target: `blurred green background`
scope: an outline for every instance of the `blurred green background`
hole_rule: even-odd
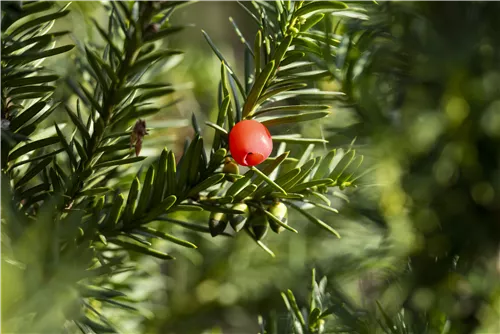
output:
[[[404,307],[428,318],[430,323],[439,322],[446,315],[455,333],[500,333],[500,38],[500,3],[444,2],[394,2],[377,5],[366,2],[370,19],[362,24],[346,24],[345,33],[363,29],[393,36],[388,46],[374,38],[357,54],[351,54],[347,61],[358,61],[366,51],[372,52],[371,62],[349,87],[340,82],[327,83],[327,87],[349,88],[355,107],[337,107],[328,119],[295,127],[308,137],[324,136],[330,143],[315,150],[320,155],[335,147],[346,147],[355,138],[355,149],[365,156],[362,182],[350,195],[350,201],[332,197],[333,205],[342,213],[335,215],[312,211],[338,230],[342,237],[338,240],[305,222],[303,217],[290,213],[289,223],[299,230],[300,234],[267,235],[267,244],[278,256],[272,259],[243,234],[235,238],[211,237],[179,230],[175,234],[199,245],[198,250],[188,250],[168,244],[161,245],[176,257],[177,261],[163,262],[145,257],[138,257],[140,271],[115,276],[117,282],[127,279],[134,283],[130,295],[138,300],[147,317],[109,309],[110,318],[125,333],[258,333],[257,317],[276,310],[278,317],[286,312],[279,291],[293,289],[300,303],[306,300],[312,267],[336,283],[360,305],[376,298],[392,313]],[[233,18],[249,41],[253,41],[257,28],[236,2],[214,2],[202,1],[175,11],[173,22],[192,25],[168,41],[169,47],[186,51],[184,57],[154,75],[156,81],[190,85],[176,94],[181,101],[147,121],[152,133],[145,140],[143,154],[153,156],[166,146],[181,154],[185,137],[193,134],[188,121],[193,112],[201,123],[215,118],[220,64],[201,34],[201,29],[205,30],[239,74],[243,73],[243,45],[233,30],[228,17]],[[69,29],[74,33],[68,42],[103,43],[88,21],[92,17],[105,24],[107,18],[99,2],[76,1],[69,6],[72,12],[52,29]],[[80,51],[76,47],[70,56],[56,57],[46,64],[62,76],[71,76],[76,69],[74,56]],[[75,99],[67,88],[58,92],[60,99]],[[207,216],[185,215],[178,218],[206,220]],[[304,146],[292,146],[292,154],[304,150]],[[205,126],[204,130],[210,139],[213,130]],[[290,128],[280,128],[280,133],[295,132]]]

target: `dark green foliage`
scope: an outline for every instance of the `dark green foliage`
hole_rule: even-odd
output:
[[[229,89],[228,82],[233,79],[238,83],[244,80],[239,80],[230,65],[207,34],[203,32],[208,43],[221,61],[221,94],[217,124],[208,124],[217,130],[212,149],[212,154],[222,146],[221,137],[227,134],[240,114],[243,119],[256,119],[270,127],[283,124],[314,120],[329,115],[329,105],[317,104],[325,97],[339,97],[344,94],[337,92],[324,92],[315,88],[304,89],[308,84],[328,75],[328,71],[317,70],[313,62],[306,62],[305,66],[300,60],[291,60],[297,48],[291,46],[302,37],[300,31],[307,32],[311,27],[302,29],[300,17],[305,14],[334,9],[345,4],[327,2],[318,7],[309,7],[304,11],[302,2],[292,2],[288,8],[277,1],[274,5],[269,6],[262,3],[254,3],[258,11],[257,15],[247,8],[247,12],[254,18],[260,15],[263,22],[257,20],[259,29],[252,50],[246,41],[243,42],[253,57],[247,60],[247,68],[253,68],[253,72],[247,69],[244,81],[248,89]],[[284,170],[280,165],[287,155],[269,158],[263,169],[253,168],[238,180],[230,180],[234,183],[226,188],[225,197],[229,203],[245,202],[254,210],[260,210],[261,205],[279,198],[290,200],[289,205],[305,215],[310,221],[338,236],[335,230],[302,208],[307,201],[312,201],[315,205],[316,197],[310,197],[311,192],[327,193],[328,187],[341,186],[348,186],[349,174],[342,178],[347,167],[352,165],[353,161],[348,154],[337,158],[334,166],[333,161],[336,156],[327,155],[325,159],[310,159],[315,145],[311,144],[301,160],[297,160],[295,170],[291,164]],[[299,144],[321,143],[321,140],[291,136],[278,136],[277,141]],[[300,97],[305,93],[315,104],[283,105],[289,99]],[[249,233],[260,241],[265,235],[259,224],[258,233]],[[319,163],[332,167],[323,173],[324,168],[313,176]],[[300,47],[304,54],[315,51],[306,45]],[[281,66],[282,61],[288,58],[287,67],[283,70]],[[287,72],[287,68],[298,68],[292,72]],[[270,26],[266,24],[278,24],[280,28]],[[334,167],[341,161],[340,170]],[[266,117],[266,113],[273,113],[273,116]],[[236,32],[241,38],[241,34],[236,27]],[[266,220],[267,227],[267,219],[265,214],[261,220]],[[286,146],[282,146],[282,151],[286,151]],[[327,178],[319,181],[314,178]],[[287,226],[289,230],[296,231],[291,227]],[[245,103],[239,104],[240,99]],[[304,165],[306,160],[310,161]]]
[[[198,248],[195,244],[158,229],[146,225],[155,221],[174,224],[187,229],[227,236],[226,227],[230,222],[235,231],[245,230],[265,251],[274,256],[273,252],[262,242],[270,226],[274,232],[298,231],[287,224],[285,203],[303,214],[314,223],[335,234],[335,230],[306,211],[307,207],[329,208],[316,202],[315,192],[326,194],[329,188],[347,184],[338,180],[344,169],[329,177],[335,170],[331,156],[312,158],[314,143],[324,143],[322,139],[282,136],[275,139],[282,144],[279,154],[267,160],[261,169],[252,168],[243,176],[227,162],[227,132],[239,120],[254,118],[269,126],[313,120],[327,116],[329,106],[321,103],[324,96],[339,97],[343,94],[304,88],[330,73],[316,68],[313,62],[301,63],[293,58],[304,22],[298,17],[331,7],[309,7],[301,2],[268,4],[256,2],[257,13],[248,13],[257,19],[259,29],[253,50],[233,20],[233,25],[248,50],[246,78],[240,79],[207,34],[203,32],[208,43],[221,61],[221,97],[219,113],[214,123],[206,123],[217,130],[208,158],[198,121],[193,114],[194,139],[187,141],[183,155],[178,164],[172,150],[165,149],[147,168],[146,174],[139,172],[124,192],[111,181],[121,179],[128,165],[141,163],[146,157],[140,155],[143,143],[149,132],[143,119],[161,110],[151,103],[176,92],[176,87],[167,83],[158,84],[147,81],[153,66],[183,52],[162,47],[162,41],[184,28],[170,24],[169,17],[182,2],[113,2],[106,6],[109,15],[107,28],[93,19],[96,32],[103,38],[104,45],[79,45],[76,62],[80,77],[66,80],[78,99],[75,105],[66,101],[58,110],[68,117],[69,123],[63,125],[58,118],[48,126],[43,123],[61,103],[51,100],[58,78],[39,66],[41,60],[70,51],[73,45],[57,46],[51,42],[69,32],[49,32],[52,22],[69,14],[68,8],[55,9],[53,2],[11,3],[3,7],[2,36],[2,206],[10,205],[14,216],[4,220],[11,247],[3,253],[30,269],[43,271],[43,279],[22,286],[42,286],[45,280],[55,280],[66,267],[77,267],[64,284],[75,293],[66,301],[72,305],[60,320],[45,322],[51,310],[38,310],[34,320],[25,320],[29,312],[22,306],[38,302],[39,295],[17,301],[19,309],[13,307],[6,320],[14,330],[46,329],[52,332],[58,324],[69,321],[83,332],[115,332],[114,326],[92,305],[99,303],[128,310],[136,310],[120,289],[103,288],[113,284],[110,276],[133,269],[133,260],[136,253],[167,260],[174,256],[155,248],[152,240],[159,239],[188,248]],[[32,233],[33,225],[52,224],[47,228],[54,233],[37,243],[40,259],[36,264],[16,255],[21,236]],[[178,211],[210,211],[208,227],[174,219],[169,216]],[[309,145],[303,156],[284,167],[289,152],[285,152],[287,140],[290,144]],[[54,135],[30,140],[44,126],[53,130]],[[299,48],[306,54],[315,52],[315,47],[306,43]],[[312,104],[301,104],[302,94],[307,95]],[[332,166],[317,173],[315,168],[320,164]],[[289,99],[295,101],[288,106],[274,104]],[[279,200],[281,207],[280,212],[274,204]],[[289,170],[298,171],[289,178]]]
[[[220,62],[218,113],[208,120],[189,112],[192,124],[183,151],[170,146],[148,160],[145,142],[155,133],[154,115],[177,102],[178,86],[154,78],[165,64],[190,50],[176,50],[167,44],[184,28],[169,20],[185,2],[157,1],[125,1],[105,3],[107,22],[93,17],[90,24],[100,43],[77,42],[77,49],[58,42],[73,32],[51,30],[54,20],[66,19],[71,9],[54,2],[9,2],[2,5],[2,269],[6,269],[9,299],[2,309],[3,330],[15,332],[118,332],[115,325],[103,313],[110,308],[142,313],[142,305],[131,297],[129,281],[119,282],[113,278],[125,273],[143,279],[136,263],[145,258],[164,260],[187,257],[177,249],[204,252],[204,237],[216,243],[246,234],[265,252],[279,260],[278,247],[265,245],[272,240],[328,232],[324,240],[332,248],[345,239],[340,221],[324,217],[340,217],[336,201],[349,202],[352,217],[378,224],[400,261],[372,292],[360,291],[367,304],[353,301],[334,280],[312,280],[310,299],[295,289],[282,294],[289,320],[286,329],[271,318],[262,322],[261,333],[472,333],[498,298],[498,248],[500,233],[498,221],[499,87],[498,3],[384,3],[281,1],[243,1],[238,8],[253,26],[256,35],[248,35],[239,19],[229,19],[243,51],[239,67],[206,31],[199,33]],[[271,129],[275,150],[259,167],[241,169],[230,160],[227,137],[233,125],[244,119],[256,119]],[[360,172],[366,151],[375,162],[377,190],[371,201],[349,194],[349,188],[362,186]],[[66,78],[67,88],[41,60],[71,56],[77,75]],[[324,121],[332,113],[350,115],[349,127],[337,126],[317,135],[306,126]],[[214,130],[213,139],[207,137],[202,124]],[[330,141],[336,149],[317,150]],[[321,244],[312,246],[314,252],[322,252]],[[332,261],[320,265],[343,266]]]

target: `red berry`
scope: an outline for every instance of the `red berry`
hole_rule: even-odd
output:
[[[273,145],[271,136],[267,128],[259,122],[254,120],[244,120],[236,124],[229,133],[229,149],[234,160],[239,164],[243,166],[254,166],[259,164],[268,158],[272,151]]]

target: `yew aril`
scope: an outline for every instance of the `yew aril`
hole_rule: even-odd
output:
[[[260,164],[268,158],[272,151],[273,147],[272,138],[267,128],[259,122],[254,120],[244,120],[236,124],[229,133],[229,147],[232,158],[240,165],[245,166],[254,166]]]

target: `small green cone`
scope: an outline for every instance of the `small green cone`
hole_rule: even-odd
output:
[[[233,206],[233,209],[245,212],[244,214],[232,215],[229,218],[229,222],[231,226],[234,230],[235,232],[239,232],[245,225],[249,216],[249,209],[247,205],[243,203],[240,203]]]
[[[259,214],[251,217],[249,223],[254,235],[256,239],[257,240],[261,240],[266,236],[269,226],[268,220],[266,216],[264,215]]]
[[[269,207],[268,211],[282,222],[287,225],[288,217],[288,211],[286,205],[281,202],[275,202],[274,204]],[[271,219],[269,222],[271,229],[276,233],[280,233],[285,230],[284,228]]]
[[[210,216],[209,221],[209,229],[212,236],[213,237],[222,234],[227,226],[228,222],[226,214],[217,212],[213,212]]]
[[[239,175],[239,166],[230,158],[228,156],[225,160],[224,165],[222,172],[227,174],[226,176],[226,180],[230,182],[236,182],[236,178],[232,175]]]

